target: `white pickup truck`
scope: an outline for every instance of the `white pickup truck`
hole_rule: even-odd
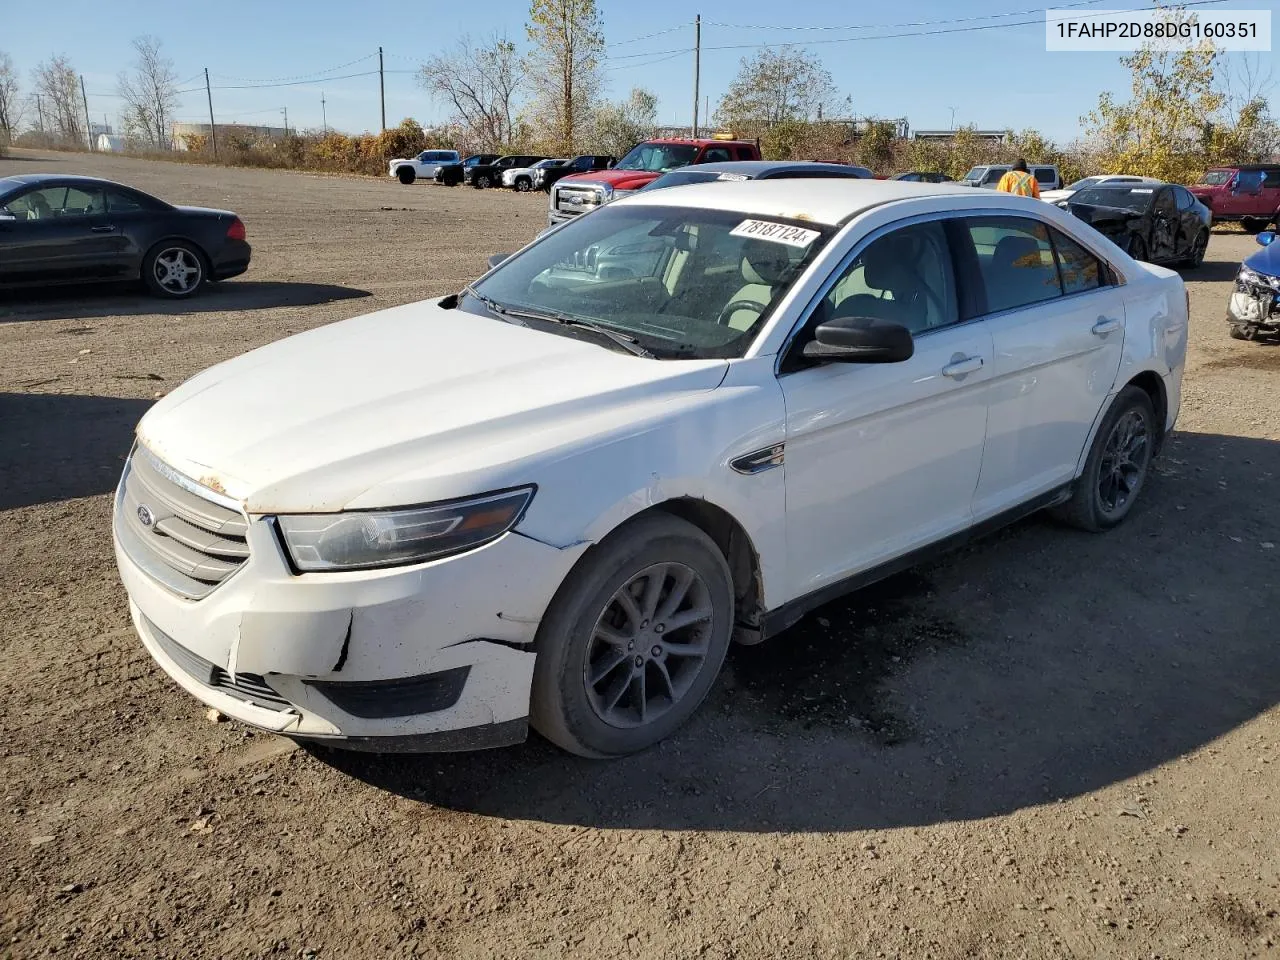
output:
[[[459,163],[461,158],[456,150],[427,150],[410,159],[392,159],[389,164],[389,175],[404,184],[411,184],[418,178],[433,180],[441,165]]]

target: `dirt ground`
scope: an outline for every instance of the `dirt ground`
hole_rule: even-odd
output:
[[[301,329],[451,291],[481,271],[487,254],[521,244],[544,222],[545,197],[76,155],[0,159],[0,175],[48,170],[106,175],[179,202],[234,208],[246,221],[255,256],[249,275],[176,307],[125,290],[0,299],[0,957],[590,957],[1231,958],[1280,954],[1280,633],[1275,622],[1280,561],[1280,345],[1230,341],[1222,319],[1232,276],[1253,240],[1229,229],[1214,235],[1205,266],[1188,274],[1194,312],[1180,426],[1132,518],[1107,536],[1083,536],[1036,517],[943,561],[821,610],[765,646],[735,649],[712,697],[686,732],[644,755],[604,764],[567,757],[541,741],[485,754],[384,758],[305,749],[232,723],[217,723],[154,666],[131,631],[109,544],[109,501],[134,424],[155,396],[211,364]]]

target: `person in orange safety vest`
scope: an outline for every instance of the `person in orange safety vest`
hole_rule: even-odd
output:
[[[1011,170],[1002,176],[996,187],[997,191],[1023,196],[1033,197],[1039,199],[1040,192],[1038,184],[1034,176],[1029,173],[1027,164],[1024,159],[1018,159],[1013,164]]]

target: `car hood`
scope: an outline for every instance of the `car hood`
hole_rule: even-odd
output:
[[[657,178],[662,173],[653,171],[640,171],[611,169],[573,175],[560,179],[559,184],[571,184],[576,182],[606,184],[610,186],[615,190],[632,190],[641,187]]]
[[[1106,225],[1119,225],[1129,221],[1140,219],[1145,215],[1125,208],[1081,203],[1069,203],[1068,209],[1070,213],[1087,223],[1095,226]]]
[[[1280,240],[1258,250],[1243,261],[1243,265],[1256,272],[1273,277],[1280,277]]]
[[[716,388],[728,367],[725,360],[660,361],[624,355],[589,341],[519,326],[424,301],[363,316],[293,336],[218,365],[194,377],[156,404],[138,424],[138,441],[171,466],[212,489],[238,500],[252,513],[317,511],[396,505],[461,496],[536,481],[536,466],[567,448],[649,419],[667,404]]]
[[[1057,203],[1067,199],[1074,195],[1077,191],[1063,188],[1063,189],[1044,191],[1039,195],[1041,200],[1052,203]]]

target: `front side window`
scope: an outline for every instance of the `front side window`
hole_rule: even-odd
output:
[[[1155,195],[1153,203],[1154,212],[1158,215],[1167,217],[1171,217],[1175,213],[1176,206],[1172,191],[1168,189],[1158,191]]]
[[[663,172],[690,164],[696,158],[698,147],[685,144],[669,144],[641,143],[634,148],[616,165],[614,169],[653,172]]]
[[[526,314],[531,327],[590,338],[570,323],[574,318],[623,334],[660,358],[742,357],[774,307],[829,238],[832,229],[814,224],[687,207],[609,206],[550,233],[473,286],[478,294],[509,310]],[[465,297],[461,306],[472,313],[485,314],[486,306],[474,297]],[[571,320],[569,325],[554,323],[557,316]],[[544,328],[538,317],[550,318]]]
[[[992,312],[1014,309],[1060,296],[1062,289],[1047,225],[1034,220],[1010,217],[989,217],[985,218],[967,218],[964,222],[968,232],[986,293],[987,311]]]
[[[1101,263],[1095,256],[1065,234],[1057,230],[1052,230],[1053,244],[1057,254],[1063,289],[1066,294],[1083,292],[1103,286],[1104,274]]]
[[[958,322],[959,312],[948,244],[943,226],[936,221],[902,227],[875,239],[848,266],[820,304],[814,326],[831,318],[869,318],[900,324],[917,335]]]
[[[1007,170],[999,168],[989,170],[985,176],[983,183],[998,183],[998,182]]]
[[[101,190],[62,186],[34,189],[8,202],[8,209],[18,220],[45,220],[84,217],[105,212]]]
[[[713,147],[707,149],[703,155],[702,162],[706,163],[719,162],[726,162],[731,160],[729,149],[721,147]]]

